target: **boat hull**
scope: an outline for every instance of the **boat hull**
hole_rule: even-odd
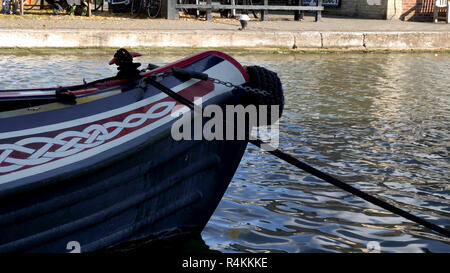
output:
[[[202,230],[218,205],[239,164],[247,145],[247,141],[193,140],[175,141],[171,134],[172,125],[180,118],[180,114],[190,112],[188,108],[151,86],[136,87],[136,83],[119,84],[116,88],[120,91],[116,95],[78,105],[32,114],[15,116],[15,113],[0,118],[0,252],[90,252],[176,229]],[[218,77],[225,72],[228,81],[238,84],[248,82],[248,76],[237,62],[223,53],[211,51],[199,54],[159,69],[150,73],[164,72],[175,66],[202,72]],[[236,103],[231,88],[197,80],[181,80],[171,76],[161,82],[193,102],[203,101],[202,105]]]
[[[246,147],[246,141],[190,141],[176,142],[168,138],[163,138],[142,149],[114,163],[83,175],[64,180],[36,190],[20,192],[3,199],[1,203],[3,216],[0,222],[1,241],[0,252],[18,251],[23,252],[70,252],[69,243],[73,241],[79,243],[81,252],[95,251],[121,243],[138,239],[176,229],[188,229],[194,231],[201,231],[210,218],[222,197],[238,165]],[[10,208],[13,213],[6,214],[6,208]]]

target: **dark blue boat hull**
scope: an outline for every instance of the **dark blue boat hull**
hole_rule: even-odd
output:
[[[247,145],[247,141],[191,140],[175,141],[171,135],[171,126],[180,117],[174,114],[191,110],[153,87],[137,88],[134,82],[107,87],[116,94],[90,102],[23,115],[9,114],[0,117],[0,252],[90,252],[173,230],[187,228],[193,231],[201,231],[217,207],[237,168]],[[211,51],[195,55],[174,64],[195,71],[206,72],[218,78],[223,74],[236,84],[248,82],[248,76],[237,62],[223,53]],[[203,98],[204,104],[239,104],[230,87],[217,86],[212,83],[189,80],[183,81],[172,76],[165,79],[161,82],[193,102],[198,96]],[[157,70],[162,71],[170,69],[170,65]],[[90,90],[78,90],[81,94]],[[14,95],[20,92],[10,91]]]
[[[194,231],[201,231],[210,218],[222,197],[238,165],[247,145],[246,141],[188,141],[176,142],[168,138],[163,138],[115,163],[67,180],[52,183],[48,186],[30,191],[25,191],[3,198],[1,205],[3,216],[0,221],[0,252],[17,251],[24,252],[68,252],[67,247],[69,242],[74,241],[79,242],[82,252],[99,250],[126,241],[130,241],[172,230],[187,228]]]

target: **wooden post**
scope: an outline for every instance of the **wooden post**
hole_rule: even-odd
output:
[[[235,18],[236,16],[236,9],[231,9],[231,14],[232,18]],[[231,0],[231,5],[233,5],[233,7],[236,3],[236,1],[235,0]]]
[[[446,18],[446,23],[449,24],[450,22],[450,1],[447,2]]]
[[[167,19],[170,20],[175,20],[179,19],[179,15],[178,11],[175,7],[177,0],[167,0]]]
[[[208,8],[206,12],[206,19],[207,21],[211,21],[212,19],[212,8]],[[212,4],[212,0],[207,0],[207,5],[211,5]]]
[[[303,10],[300,11],[300,15],[299,19],[301,20],[305,19],[304,18],[305,11]],[[303,6],[304,5],[304,1],[303,0],[299,0],[299,5]]]
[[[24,13],[24,2],[23,1],[25,0],[20,0],[20,15],[22,15],[23,17]]]
[[[91,3],[90,2],[92,1],[88,0],[87,1],[87,16],[90,17],[92,15],[91,10]]]
[[[439,8],[437,6],[437,1],[439,0],[435,0],[434,3],[433,20],[433,22],[436,23],[438,22],[438,10]]]
[[[268,21],[268,11],[267,9],[265,10],[261,10],[261,21]],[[268,6],[268,0],[264,0],[264,6]]]
[[[316,11],[315,21],[318,22],[322,21],[321,10],[317,10],[319,11]],[[322,4],[323,0],[318,0],[317,5],[318,7],[322,7]]]
[[[200,11],[201,10],[197,9],[195,11],[196,15],[195,13],[197,19],[198,18],[200,17]],[[199,3],[200,5],[199,0],[196,0],[195,3],[197,5],[199,5]]]
[[[302,20],[301,15],[301,14],[299,10],[296,10],[294,13],[294,19],[295,21],[299,21],[301,18]],[[303,1],[299,0],[297,0],[294,2],[297,6],[301,6]]]

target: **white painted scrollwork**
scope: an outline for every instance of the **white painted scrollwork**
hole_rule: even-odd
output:
[[[115,137],[125,129],[137,127],[141,125],[150,119],[155,119],[160,118],[170,113],[177,102],[172,101],[163,101],[155,104],[144,113],[134,113],[129,115],[121,122],[116,121],[108,122],[104,124],[92,124],[81,131],[65,131],[52,138],[48,137],[32,137],[22,139],[12,144],[0,144],[0,173],[4,173],[14,171],[27,166],[38,165],[48,162],[57,158],[61,158],[76,154],[84,150],[98,146]],[[13,157],[14,152],[24,153],[28,155],[26,158]],[[30,144],[44,145],[38,149],[29,148]],[[2,164],[7,166],[1,166]]]

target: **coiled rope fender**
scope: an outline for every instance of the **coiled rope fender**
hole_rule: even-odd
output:
[[[245,69],[250,78],[249,82],[239,87],[237,87],[231,92],[235,95],[241,98],[245,105],[253,104],[256,106],[267,105],[267,120],[269,125],[278,120],[271,120],[271,114],[274,106],[278,107],[278,118],[282,117],[285,102],[282,84],[280,79],[276,73],[260,66],[247,66]]]

